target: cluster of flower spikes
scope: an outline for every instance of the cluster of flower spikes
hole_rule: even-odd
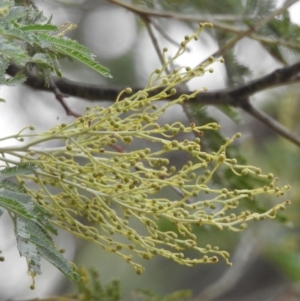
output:
[[[195,35],[186,37],[176,55],[168,61],[164,55],[165,65],[151,74],[147,87],[129,97],[131,89],[125,89],[115,103],[106,108],[97,106],[86,109],[85,114],[70,124],[61,124],[39,135],[28,144],[28,154],[22,160],[38,165],[39,169],[34,176],[25,176],[38,184],[39,190],[27,190],[37,201],[53,215],[52,223],[76,236],[96,243],[106,251],[116,253],[133,266],[139,275],[144,269],[136,260],[136,255],[147,260],[158,254],[183,265],[191,266],[201,263],[216,263],[221,256],[229,265],[229,253],[211,245],[199,246],[195,232],[196,227],[208,226],[235,231],[244,230],[248,221],[275,217],[278,210],[284,209],[289,201],[277,205],[263,213],[258,213],[239,210],[239,202],[244,199],[249,200],[263,194],[281,196],[289,187],[278,188],[272,174],[264,175],[257,167],[240,165],[235,158],[226,158],[226,149],[240,134],[226,140],[216,153],[207,153],[201,149],[201,139],[210,139],[202,136],[204,130],[219,130],[219,125],[215,123],[203,125],[191,124],[187,127],[180,122],[159,125],[158,120],[169,107],[187,102],[202,91],[195,91],[191,94],[181,95],[162,106],[156,106],[155,101],[170,98],[176,94],[176,86],[190,79],[212,71],[204,64],[195,68],[180,68],[168,74],[163,73],[167,66],[183,53],[188,43],[204,28],[202,24]],[[268,185],[252,189],[233,190],[213,188],[211,181],[214,174],[220,168],[227,168],[232,171],[232,177],[244,177],[252,175],[269,180]],[[174,151],[187,152],[191,159],[178,171],[163,156]],[[126,152],[121,145],[130,144],[140,140],[147,140],[150,147]],[[41,142],[58,140],[64,143],[61,147],[47,148],[36,147]],[[181,141],[173,139],[179,133],[195,133],[195,138],[191,140],[185,139]],[[163,196],[161,192],[172,188],[179,192],[173,200]],[[175,230],[165,231],[160,228],[159,223],[164,220],[171,222]],[[195,250],[195,258],[190,258],[185,255],[185,250]],[[160,145],[159,150],[153,152],[150,148],[152,142]],[[209,59],[208,65],[214,60]]]

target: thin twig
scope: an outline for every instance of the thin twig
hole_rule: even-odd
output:
[[[151,21],[149,17],[143,16],[142,17],[143,22],[144,20],[145,25],[151,40],[156,52],[162,66],[165,65],[161,51],[161,48],[159,47],[157,39],[154,34],[151,27]],[[166,71],[168,72],[167,69]]]
[[[246,112],[258,120],[259,120],[264,124],[270,129],[274,131],[276,133],[297,145],[300,146],[300,137],[295,135],[294,133],[290,131],[285,127],[274,119],[268,115],[258,108],[254,106],[249,102],[247,104],[242,107]]]
[[[151,19],[151,23],[153,26],[161,35],[163,37],[169,42],[175,46],[178,47],[180,46],[178,42],[177,42],[168,35],[163,29],[155,20]],[[187,46],[186,49],[189,53],[190,49],[189,46],[188,48]]]
[[[65,103],[64,98],[68,97],[68,95],[61,92],[59,88],[58,88],[54,79],[52,78],[50,78],[50,87],[55,95],[58,101],[62,106],[65,110],[67,115],[70,116],[72,116],[76,118],[81,116],[81,115],[77,113],[70,109],[68,105]]]

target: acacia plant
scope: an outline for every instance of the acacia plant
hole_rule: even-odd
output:
[[[0,142],[6,142],[6,146],[0,146],[1,173],[0,208],[8,212],[14,223],[19,252],[27,259],[29,273],[33,278],[40,273],[40,258],[46,258],[72,280],[81,281],[74,264],[68,262],[53,242],[52,236],[56,234],[57,228],[61,228],[80,238],[93,242],[105,250],[121,257],[131,265],[138,274],[143,272],[143,261],[138,259],[150,260],[153,256],[163,256],[180,264],[190,266],[203,263],[217,263],[220,257],[230,266],[229,254],[217,246],[203,245],[198,241],[195,232],[198,227],[215,227],[219,230],[243,231],[249,221],[276,217],[278,210],[282,210],[291,202],[285,201],[264,210],[245,210],[239,204],[263,200],[262,195],[283,196],[290,186],[278,187],[273,173],[264,174],[261,169],[239,161],[230,155],[231,144],[240,137],[239,133],[223,141],[215,151],[208,151],[206,146],[212,134],[221,128],[216,122],[186,125],[178,121],[172,124],[162,124],[159,119],[169,107],[176,105],[189,106],[195,96],[206,91],[205,87],[185,95],[180,93],[180,86],[193,78],[204,76],[208,72],[213,72],[212,64],[222,64],[223,60],[211,58],[194,68],[188,66],[175,68],[177,58],[185,54],[187,45],[193,42],[209,23],[201,23],[196,32],[185,37],[174,56],[168,59],[168,48],[162,51],[163,65],[151,73],[146,87],[133,93],[131,88],[124,89],[113,104],[106,108],[99,106],[89,107],[71,123],[58,124],[44,132],[36,132],[33,124],[12,135],[0,138]],[[51,73],[62,76],[58,60],[65,57],[77,60],[103,75],[110,76],[109,71],[94,60],[90,50],[65,36],[66,32],[74,28],[74,24],[65,24],[60,27],[51,24],[51,19],[47,19],[33,6],[16,6],[13,1],[3,1],[0,8],[0,71],[1,85],[23,83],[32,72],[41,77],[49,87],[55,85],[51,79]],[[236,186],[220,187],[212,182],[218,172],[233,179],[242,177],[246,183],[258,179],[254,188]],[[180,168],[171,167],[166,155],[179,151],[188,154],[189,160]],[[4,73],[13,64],[22,67],[16,77],[8,78]],[[132,144],[137,145],[145,139],[150,147],[128,151],[126,145]],[[175,190],[177,198],[163,198],[161,191]],[[171,224],[168,230],[160,228],[160,221],[167,221]],[[193,250],[194,258],[187,257],[185,250]],[[51,147],[47,142],[58,142],[57,147]],[[163,106],[159,100],[169,100]],[[178,138],[179,133],[185,134],[183,139]]]

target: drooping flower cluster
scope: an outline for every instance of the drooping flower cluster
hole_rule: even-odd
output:
[[[201,139],[209,139],[209,133],[202,137],[204,129],[214,131],[220,129],[217,123],[202,125],[191,123],[188,127],[179,122],[171,124],[159,124],[158,119],[169,107],[187,102],[203,90],[195,91],[189,95],[181,95],[163,106],[158,106],[155,102],[176,95],[175,86],[211,70],[207,66],[213,59],[202,65],[195,68],[180,68],[168,74],[163,73],[170,64],[184,52],[187,43],[196,38],[203,26],[194,35],[186,38],[175,57],[169,60],[165,59],[165,65],[160,69],[153,72],[146,88],[129,97],[130,89],[124,90],[116,102],[107,108],[99,107],[87,108],[85,114],[70,124],[61,124],[39,135],[30,135],[33,139],[18,150],[26,153],[21,155],[14,152],[14,156],[21,156],[22,161],[36,164],[39,168],[34,176],[24,176],[25,183],[29,179],[35,182],[38,188],[27,188],[27,192],[41,205],[53,215],[52,223],[79,237],[94,242],[107,251],[118,254],[134,267],[137,273],[141,273],[143,269],[134,259],[134,254],[145,259],[150,259],[157,254],[182,264],[190,266],[200,263],[215,263],[222,256],[229,265],[229,254],[216,247],[199,245],[194,228],[206,225],[222,229],[237,231],[245,229],[248,221],[275,217],[278,210],[283,209],[290,201],[278,205],[263,213],[256,213],[239,209],[239,203],[265,194],[280,196],[290,187],[278,188],[273,174],[264,175],[258,167],[240,165],[235,158],[227,158],[226,149],[240,134],[228,139],[215,153],[207,153],[201,149]],[[268,184],[254,189],[239,189],[215,188],[211,182],[214,173],[222,167],[232,171],[232,177],[245,177],[252,175],[268,180]],[[190,160],[179,170],[170,165],[164,155],[177,151],[188,153]],[[133,143],[138,144],[139,140],[149,142],[149,147],[126,152],[126,145]],[[165,231],[158,226],[162,220],[168,220],[175,226],[175,230]],[[43,142],[57,140],[63,144],[59,147],[46,148],[39,146]],[[176,140],[178,133],[195,133],[195,139]],[[177,197],[170,198],[166,197],[167,189],[175,189]],[[185,250],[196,250],[194,259],[186,257]],[[150,146],[154,143],[159,145],[158,150],[152,151]],[[17,138],[24,138],[25,134],[20,133]],[[160,88],[157,94],[152,92]]]

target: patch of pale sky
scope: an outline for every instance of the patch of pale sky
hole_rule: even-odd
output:
[[[296,24],[300,26],[300,1],[298,1],[298,2],[291,6],[289,10],[291,21]]]
[[[140,85],[145,83],[148,79],[149,74],[154,70],[161,67],[161,63],[155,50],[152,42],[147,33],[143,31],[137,40],[137,44],[133,50],[137,52],[136,59],[136,63],[135,67],[137,72]],[[188,45],[188,50],[181,56],[177,58],[171,66],[173,68],[177,68],[180,66],[188,66],[192,68],[196,66],[214,52],[217,48],[217,44],[204,30],[200,36],[200,40],[196,41],[191,41]],[[224,76],[224,69],[221,63],[217,62],[213,64],[214,74],[207,73],[203,76],[192,80],[188,82],[188,87],[193,90],[196,89],[201,89],[206,86],[208,89],[215,88],[221,89],[225,87]],[[172,25],[164,27],[164,31],[179,44],[183,40],[185,35],[193,34],[193,30],[189,27],[176,22],[172,22]],[[178,46],[174,45],[158,35],[157,36],[158,43],[162,48],[167,47],[168,51],[165,58],[170,59],[175,55],[178,49]]]
[[[103,7],[103,8],[92,11],[85,17],[81,25],[82,29],[85,33],[83,36],[83,43],[87,46],[92,49],[95,54],[101,59],[115,59],[127,53],[131,48],[136,36],[137,26],[135,16],[131,13],[119,7]]]

